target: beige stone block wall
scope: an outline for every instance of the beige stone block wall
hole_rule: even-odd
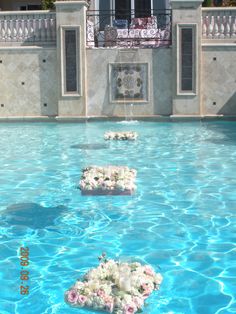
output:
[[[0,75],[1,79],[0,86],[0,117],[23,116],[53,116],[57,115],[57,107],[58,99],[57,94],[58,83],[56,57],[56,48],[18,48],[0,48]]]
[[[172,87],[171,58],[171,48],[145,49],[123,49],[119,52],[118,49],[87,49],[87,112],[88,116],[119,116],[132,115],[136,116],[143,115],[169,115],[172,111],[171,105],[172,99]],[[133,106],[127,105],[125,101],[122,103],[110,101],[109,72],[109,65],[114,63],[144,63],[148,64],[148,82],[149,98],[148,102],[132,102]]]
[[[201,99],[202,106],[202,110],[204,115],[213,115],[217,114],[230,115],[236,115],[236,45],[221,46],[211,45],[202,47],[202,101]]]

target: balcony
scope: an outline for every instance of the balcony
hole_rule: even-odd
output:
[[[126,11],[119,11],[119,15],[114,11],[101,11],[89,10],[87,13],[87,47],[94,48],[118,48],[122,47],[129,48],[135,47],[144,48],[157,48],[163,46],[167,46],[171,45],[171,10],[154,10],[146,12],[144,11],[140,12]]]

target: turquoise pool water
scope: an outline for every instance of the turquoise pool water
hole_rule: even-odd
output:
[[[223,314],[236,313],[236,122],[184,123],[165,123],[143,122],[129,124],[102,122],[86,124],[26,123],[0,124],[0,217],[1,255],[0,263],[1,273],[0,314],[52,314],[95,313],[68,307],[64,302],[63,297],[64,291],[68,288],[89,268],[97,266],[97,258],[104,250],[110,258],[134,258],[150,264],[162,273],[164,280],[160,291],[152,295],[144,309],[144,314]],[[109,165],[107,164],[126,165],[137,169],[137,191],[134,196],[82,197],[77,187],[82,168],[89,165]],[[22,267],[29,272],[29,296],[20,295],[20,274],[21,268],[19,258],[20,247],[29,247],[30,265]],[[139,139],[135,142],[104,142],[103,137],[104,132],[109,130],[133,130],[139,132]],[[87,147],[79,148],[79,144],[91,144]]]

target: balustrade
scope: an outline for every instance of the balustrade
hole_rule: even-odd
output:
[[[236,41],[236,8],[230,8],[202,8],[202,39],[231,40]]]
[[[0,42],[16,42],[29,44],[43,42],[56,42],[56,17],[55,13],[42,11],[38,12],[34,11],[30,12],[29,11],[24,13],[20,12],[0,12]]]

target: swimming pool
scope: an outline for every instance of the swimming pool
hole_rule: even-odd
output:
[[[163,275],[164,279],[160,291],[152,295],[144,309],[144,314],[216,314],[236,313],[236,174],[236,122],[209,122],[163,123],[146,122],[130,123],[95,122],[86,124],[38,123],[22,123],[0,124],[0,204],[1,258],[0,263],[2,288],[0,292],[0,314],[56,314],[89,313],[81,309],[70,308],[64,303],[63,294],[87,269],[98,266],[97,258],[104,250],[110,258],[134,258],[150,264]],[[88,197],[82,196],[77,188],[82,168],[89,165],[109,165],[107,164],[127,165],[137,170],[137,191],[134,196],[113,196]],[[29,273],[28,285],[30,291],[28,297],[20,294],[20,275],[21,267],[19,257],[20,247],[29,247],[30,264],[24,267]],[[104,142],[103,137],[104,132],[109,130],[133,130],[138,132],[139,138],[134,142]],[[79,147],[80,144],[90,144],[90,146]]]

